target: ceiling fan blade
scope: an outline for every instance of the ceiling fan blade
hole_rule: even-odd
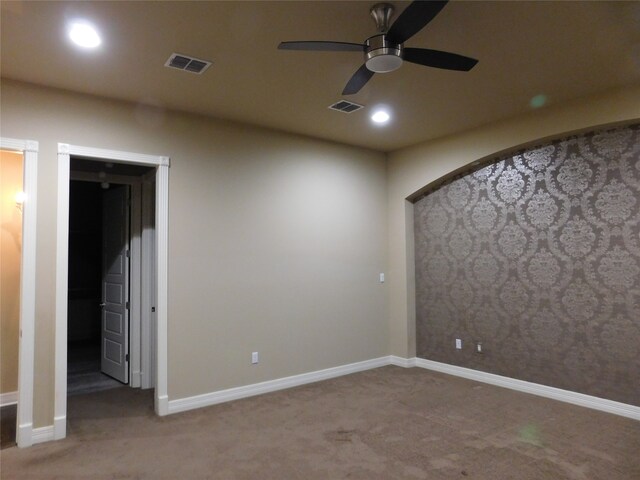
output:
[[[374,72],[368,69],[364,63],[355,73],[348,82],[342,92],[343,95],[351,95],[356,93],[371,79],[374,74]]]
[[[365,47],[364,45],[360,44],[344,42],[320,41],[294,41],[290,42],[281,42],[277,49],[286,50],[320,51],[346,51],[363,52]]]
[[[403,54],[403,59],[408,62],[422,65],[432,67],[451,70],[468,71],[472,69],[478,62],[478,60],[468,57],[452,53],[436,50],[416,48],[405,48]]]
[[[448,0],[438,1],[414,1],[404,10],[389,29],[387,33],[387,39],[392,43],[399,44],[403,43],[427,25],[444,7],[448,2]]]

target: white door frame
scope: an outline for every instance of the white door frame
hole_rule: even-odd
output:
[[[37,141],[12,139],[3,137],[0,140],[0,149],[17,151],[23,153],[23,190],[27,196],[22,207],[22,232],[20,302],[20,323],[18,373],[18,401],[17,412],[16,441],[19,447],[32,446],[33,420],[34,351],[35,327],[35,315],[36,255],[37,184],[37,159],[39,146]]]
[[[155,222],[153,216],[156,195],[155,182],[155,172],[151,172],[143,176],[141,188],[142,202],[142,210],[141,217],[142,221],[140,242],[142,255],[140,259],[141,269],[140,285],[141,289],[141,300],[140,307],[142,311],[147,313],[141,316],[140,329],[141,343],[140,360],[141,370],[140,387],[144,389],[153,388],[155,384],[156,374],[156,338],[154,325],[156,324],[156,296],[157,290],[156,285],[155,240]]]
[[[67,383],[67,314],[68,280],[69,194],[70,170],[70,156],[75,156],[106,162],[114,161],[129,164],[156,167],[156,213],[155,217],[156,229],[156,310],[156,377],[154,399],[155,412],[159,415],[166,415],[168,410],[167,361],[167,302],[168,272],[168,203],[169,157],[142,154],[58,143],[57,229],[55,335],[55,375],[54,422],[54,440],[66,437]]]

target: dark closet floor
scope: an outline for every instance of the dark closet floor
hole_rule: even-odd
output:
[[[99,343],[70,343],[68,346],[68,364],[67,391],[68,395],[75,395],[95,392],[123,386],[122,383],[106,375],[101,372],[100,361],[101,355]]]
[[[16,445],[16,426],[17,404],[5,406],[0,408],[0,449],[8,448]]]

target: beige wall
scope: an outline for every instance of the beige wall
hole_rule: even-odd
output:
[[[403,357],[415,356],[415,307],[413,259],[413,206],[406,199],[427,185],[478,160],[533,142],[571,132],[586,130],[595,126],[611,124],[640,118],[640,86],[609,92],[534,111],[527,115],[493,124],[461,134],[448,137],[391,153],[388,160],[389,293],[390,323],[390,352]]]
[[[23,160],[21,154],[0,150],[0,393],[17,392],[18,362],[18,352],[20,308],[20,281],[22,230],[22,218],[21,213],[16,206],[15,195],[22,190],[23,178]]]
[[[186,114],[145,110],[132,105],[64,92],[3,80],[1,118],[3,136],[39,140],[36,334],[35,427],[53,423],[54,296],[57,142],[167,156],[171,157],[169,192],[169,400],[176,399],[388,355],[386,284],[378,283],[378,273],[385,271],[387,250],[385,154]],[[251,351],[260,351],[260,363],[253,367],[250,362]]]
[[[170,400],[377,357],[391,353],[407,357],[415,354],[412,269],[412,206],[405,199],[429,183],[476,160],[536,140],[569,132],[640,117],[640,88],[622,90],[536,111],[528,115],[390,154],[385,165],[385,154],[186,114],[148,110],[135,105],[79,95],[3,80],[0,115],[3,136],[39,140],[35,398],[35,427],[53,423],[54,300],[57,142],[159,155],[171,156],[169,204],[169,396]],[[250,352],[259,350],[262,362],[255,367],[250,365]],[[387,283],[379,285],[377,273],[387,271]]]

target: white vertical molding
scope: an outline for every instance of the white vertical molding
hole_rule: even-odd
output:
[[[63,439],[66,435],[67,378],[67,326],[68,304],[68,247],[69,225],[69,200],[70,160],[69,145],[58,143],[58,150],[57,215],[56,234],[56,279],[55,363],[54,400],[54,439]]]
[[[141,384],[141,304],[140,300],[141,290],[140,286],[141,280],[141,260],[140,256],[141,242],[141,182],[131,184],[130,208],[131,222],[130,263],[131,261],[130,274],[130,359],[130,386],[134,388],[139,388]]]
[[[0,138],[0,148],[21,151],[23,155],[23,190],[26,194],[26,198],[22,208],[22,239],[20,289],[20,312],[19,317],[20,327],[19,344],[17,410],[16,441],[19,447],[27,447],[33,445],[33,409],[35,314],[36,254],[37,198],[37,160],[39,145],[37,141]]]
[[[141,388],[145,389],[154,387],[155,381],[155,368],[152,361],[153,357],[152,353],[155,349],[155,336],[152,331],[152,309],[155,305],[154,299],[155,285],[155,250],[152,219],[155,206],[155,195],[153,195],[153,188],[156,173],[154,170],[152,179],[144,178],[142,184],[142,218],[141,247],[142,251],[141,262],[141,285],[142,289],[141,296]]]
[[[406,262],[404,271],[405,275],[406,295],[406,350],[408,353],[408,357],[415,357],[416,353],[416,311],[415,288],[415,268],[414,205],[411,201],[405,200],[405,242],[406,240],[405,254]]]
[[[36,252],[37,202],[37,158],[38,146],[37,142],[28,142],[24,151],[24,170],[23,191],[27,194],[23,207],[21,281],[20,320],[19,362],[18,373],[18,396],[16,442],[21,447],[32,446],[34,369],[35,355],[35,314]]]
[[[164,162],[158,166],[156,174],[156,271],[157,278],[156,293],[156,343],[157,355],[156,360],[155,409],[157,414],[163,416],[168,414],[168,381],[167,377],[168,363],[168,314],[167,310],[168,304],[167,298],[168,292],[168,218],[169,196],[169,163],[167,157]]]

